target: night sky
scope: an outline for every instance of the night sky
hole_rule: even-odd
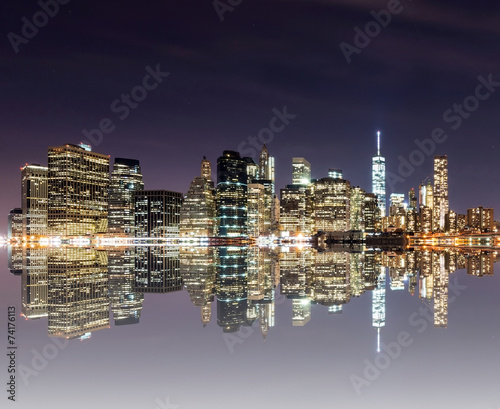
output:
[[[203,154],[212,161],[213,171],[223,150],[246,149],[249,136],[256,137],[285,106],[290,115],[297,115],[266,145],[276,160],[278,189],[291,182],[291,157],[304,156],[311,162],[313,178],[325,177],[329,167],[341,168],[350,182],[371,191],[371,158],[376,152],[376,130],[382,130],[382,153],[386,156],[388,171],[398,175],[399,156],[408,159],[416,147],[414,140],[430,138],[434,128],[442,128],[448,136],[431,154],[447,154],[449,159],[451,208],[460,212],[477,205],[500,208],[499,126],[500,84],[481,91],[483,100],[468,98],[470,110],[460,124],[450,112],[446,123],[442,114],[476,92],[479,75],[500,83],[500,4],[496,1],[404,1],[398,6],[392,1],[312,0],[231,0],[233,7],[219,1],[219,15],[211,0],[126,2],[120,1],[64,0],[46,21],[37,2],[6,0],[1,4],[0,127],[2,138],[1,182],[2,186],[0,231],[5,233],[8,209],[20,206],[20,166],[29,163],[47,164],[47,147],[86,140],[82,131],[97,128],[103,120],[108,131],[94,151],[114,156],[140,159],[147,189],[162,188],[186,193],[193,177],[197,176]],[[392,7],[395,11],[388,26],[346,59],[339,44],[354,46],[355,26],[363,30],[377,12]],[[135,89],[141,100],[130,110],[119,98],[142,84],[148,70],[170,73],[146,95]],[[405,193],[432,173],[432,156],[425,155],[425,162],[393,186],[394,191]],[[31,39],[21,38],[25,23],[34,19],[43,25]],[[373,22],[368,28],[379,30]],[[149,88],[155,86],[150,77]]]

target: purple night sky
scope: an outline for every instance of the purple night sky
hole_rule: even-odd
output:
[[[393,1],[307,0],[245,0],[219,17],[211,1],[187,1],[106,2],[72,0],[61,6],[32,39],[17,44],[18,54],[11,43],[13,34],[22,36],[23,18],[31,21],[41,7],[34,2],[9,1],[2,3],[0,127],[2,135],[2,188],[0,230],[5,235],[8,210],[20,205],[20,167],[27,162],[46,164],[46,147],[85,140],[82,130],[96,128],[104,117],[112,119],[114,130],[93,150],[114,156],[140,159],[147,189],[163,188],[186,193],[192,178],[198,174],[201,157],[206,154],[215,170],[215,161],[225,148],[235,150],[270,124],[274,108],[297,115],[267,146],[276,159],[278,189],[291,182],[291,157],[304,156],[312,163],[313,178],[325,177],[329,167],[341,168],[351,183],[371,191],[371,158],[376,150],[376,130],[382,130],[382,152],[387,158],[387,171],[397,175],[400,155],[407,159],[416,147],[414,140],[430,138],[434,128],[442,127],[449,138],[437,146],[434,154],[448,154],[451,208],[460,212],[477,205],[500,208],[498,151],[500,87],[493,87],[488,97],[475,106],[473,98],[468,100],[472,110],[458,127],[458,121],[444,122],[443,114],[475,93],[480,75],[500,81],[499,59],[500,3],[492,1],[403,1],[387,26],[347,62],[339,45],[343,42],[354,45],[355,27],[363,28],[374,18],[369,11],[387,9]],[[113,102],[143,82],[147,66],[157,67],[170,74],[126,115],[123,102],[111,108]],[[394,191],[405,193],[432,173],[432,156],[426,156],[425,162],[408,177],[394,186]]]

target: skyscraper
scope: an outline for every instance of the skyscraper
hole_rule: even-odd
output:
[[[162,190],[157,190],[148,191],[143,190],[134,192],[135,212],[135,237],[173,238],[179,237],[180,231],[180,213],[183,197],[181,193]]]
[[[359,187],[354,187],[351,189],[350,200],[350,230],[364,230],[365,228],[364,217],[365,191]]]
[[[434,203],[433,210],[433,231],[439,231],[444,232],[445,228],[445,223],[446,217],[449,212],[448,183],[448,163],[447,156],[434,156],[434,190],[433,199]]]
[[[293,157],[292,160],[292,171],[293,175],[292,182],[293,185],[306,185],[310,184],[311,180],[311,165],[305,158],[301,157]]]
[[[309,199],[308,194],[308,187],[304,185],[287,185],[285,188],[281,189],[280,200],[280,230],[291,235],[300,235],[298,234],[308,235],[312,234],[312,200]]]
[[[211,164],[209,160],[208,161],[204,155],[201,164],[201,177],[205,178],[206,180],[210,182],[212,181],[211,168]]]
[[[15,238],[21,238],[23,230],[22,217],[22,208],[15,208],[10,211],[8,217],[8,232],[7,237],[8,239]]]
[[[108,232],[115,234],[119,234],[134,235],[134,213],[135,209],[134,200],[134,192],[145,189],[139,161],[132,159],[116,158],[113,167],[110,180],[108,220]]]
[[[349,181],[341,179],[324,178],[314,182],[313,187],[314,231],[338,232],[350,230],[350,204],[351,186]]]
[[[272,192],[274,195],[275,189],[274,185],[275,183],[275,162],[274,157],[270,156],[267,149],[266,145],[264,144],[261,150],[259,158],[259,180],[267,180],[271,181],[272,187]]]
[[[373,157],[372,162],[372,187],[373,193],[377,196],[378,206],[381,211],[381,217],[384,217],[386,214],[386,176],[385,161],[385,157],[381,156],[380,151],[380,130],[377,133],[377,155]]]
[[[182,205],[180,213],[180,233],[181,237],[212,237],[215,235],[216,219],[215,192],[213,183],[211,180],[211,166],[209,161],[204,157],[201,164],[201,177],[195,177],[192,182]]]
[[[22,176],[22,216],[23,236],[30,236],[34,235],[42,236],[47,235],[48,201],[48,168],[35,164],[23,166],[21,174]]]
[[[236,237],[247,236],[247,162],[241,158],[239,152],[229,151],[224,151],[222,156],[218,158],[217,165],[217,214],[218,234],[222,237]]]
[[[48,195],[49,199],[48,218],[48,231],[49,235],[66,236],[73,236],[107,232],[108,217],[109,163],[109,156],[91,152],[89,145],[77,145],[68,144],[61,146],[48,148]]]
[[[340,169],[330,168],[328,171],[328,177],[330,177],[336,179],[343,179],[343,171]]]

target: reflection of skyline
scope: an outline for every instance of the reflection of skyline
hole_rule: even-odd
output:
[[[358,297],[371,290],[372,308],[372,326],[377,329],[377,349],[380,350],[381,328],[385,327],[386,305],[386,291],[407,290],[410,295],[418,294],[421,301],[433,310],[434,326],[446,328],[448,324],[448,299],[450,274],[462,268],[472,277],[492,276],[494,264],[499,258],[497,253],[483,250],[471,251],[428,249],[424,251],[390,252],[358,251],[346,252],[344,248],[318,252],[311,248],[300,249],[288,248],[281,251],[255,247],[150,247],[118,248],[106,251],[89,248],[42,248],[14,247],[10,253],[12,259],[8,262],[22,270],[21,281],[22,314],[27,320],[48,317],[48,332],[50,336],[73,338],[88,337],[92,332],[109,327],[111,310],[115,325],[139,324],[145,293],[170,293],[186,289],[193,305],[200,310],[200,322],[205,326],[211,322],[212,304],[216,300],[217,324],[225,332],[236,332],[244,327],[257,326],[265,339],[275,325],[277,290],[288,300],[280,308],[291,309],[291,326],[304,326],[310,321],[317,307],[329,315],[341,314]]]

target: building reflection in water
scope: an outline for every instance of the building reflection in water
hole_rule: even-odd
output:
[[[61,248],[36,248],[20,246],[9,248],[9,269],[21,278],[22,315],[27,319],[48,318],[48,336],[71,338],[88,338],[93,331],[108,328],[111,310],[115,325],[139,324],[145,293],[170,293],[186,289],[194,306],[200,309],[201,323],[205,326],[211,322],[212,304],[216,300],[217,324],[225,333],[234,333],[245,327],[253,326],[259,329],[264,339],[275,324],[276,296],[278,288],[285,301],[283,308],[290,308],[292,313],[291,326],[303,326],[310,322],[313,304],[330,315],[341,314],[348,303],[367,292],[371,292],[372,306],[372,325],[377,331],[377,350],[381,351],[381,329],[385,326],[387,287],[392,291],[406,290],[412,295],[418,295],[420,301],[433,310],[434,326],[444,328],[448,326],[448,306],[450,274],[459,269],[465,269],[468,275],[476,277],[492,276],[499,256],[496,252],[483,250],[427,249],[422,251],[386,252],[359,249],[331,248],[321,251],[309,248],[282,248],[278,251],[260,247],[176,247],[172,246],[116,248],[107,251],[90,248],[65,247]]]
[[[109,317],[110,303],[108,291],[108,263],[107,252],[88,248],[57,248],[47,250],[48,278],[48,335],[54,337],[63,337],[68,339],[77,338],[86,338],[92,332],[109,327]]]
[[[22,275],[21,279],[22,285],[22,295],[21,299],[22,311],[22,315],[28,319],[36,319],[48,316],[48,275],[47,252],[47,248],[37,248],[23,247],[22,252],[23,256],[22,260]]]
[[[135,290],[135,284],[136,280],[135,273],[135,248],[118,248],[108,251],[109,289],[111,309],[115,325],[129,325],[139,323],[144,299],[144,294]]]

